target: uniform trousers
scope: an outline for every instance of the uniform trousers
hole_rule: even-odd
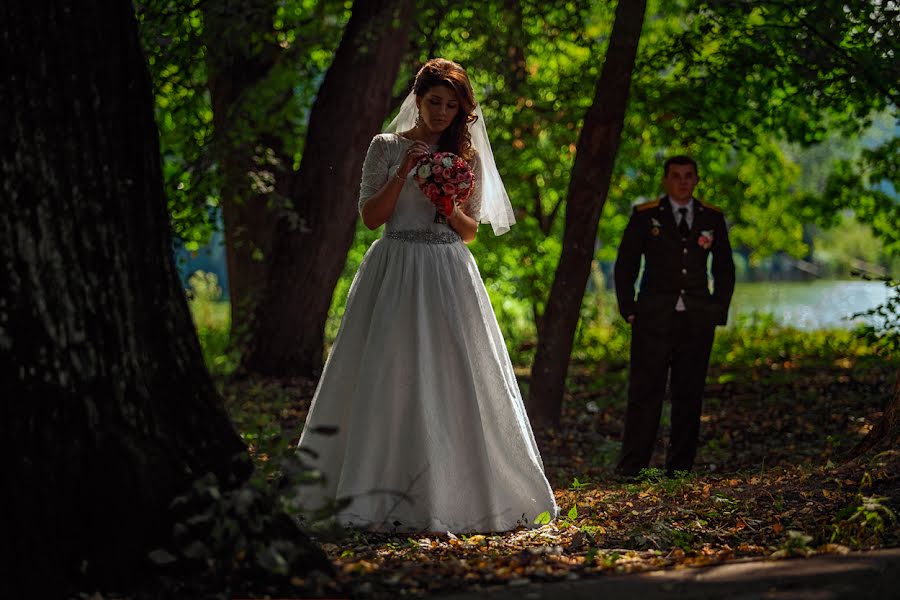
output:
[[[715,328],[709,321],[690,312],[673,310],[670,315],[638,315],[632,327],[631,356],[628,399],[621,455],[616,471],[622,475],[632,476],[648,466],[657,437],[663,402],[668,381],[671,393],[671,428],[665,463],[666,472],[671,475],[676,471],[690,471],[693,465],[698,442],[703,393]]]

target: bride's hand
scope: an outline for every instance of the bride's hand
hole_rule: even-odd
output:
[[[402,176],[406,176],[423,156],[427,156],[429,153],[428,145],[421,141],[414,141],[409,147],[403,157],[399,170],[399,174]]]
[[[462,213],[462,204],[459,202],[450,202],[450,209],[447,215],[448,219],[458,217],[458,215]]]
[[[456,208],[456,204],[452,201],[448,199],[443,198],[439,198],[438,200],[432,202],[438,212],[445,217],[450,218],[451,216],[455,216]]]

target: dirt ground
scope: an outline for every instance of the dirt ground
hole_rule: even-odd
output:
[[[537,600],[566,599],[570,600],[621,599],[661,600],[665,599],[692,600],[721,598],[738,599],[758,598],[827,600],[848,599],[887,599],[900,597],[900,549],[892,549],[785,560],[746,560],[711,567],[691,568],[676,568],[631,575],[616,575],[548,584],[527,584],[494,591],[469,592],[435,596],[441,600],[510,600],[514,599]]]

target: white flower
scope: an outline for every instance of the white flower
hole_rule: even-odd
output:
[[[453,166],[453,162],[452,158],[448,157],[443,157],[441,160],[442,165],[445,167],[449,167]]]
[[[428,178],[431,174],[431,166],[428,164],[423,164],[417,169],[417,174],[420,178],[424,179]]]

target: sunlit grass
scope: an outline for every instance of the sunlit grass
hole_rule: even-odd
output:
[[[222,290],[214,274],[198,271],[190,277],[187,293],[189,306],[207,367],[215,375],[228,375],[237,367],[238,357],[230,345],[230,330],[231,324],[230,303],[222,298]]]

